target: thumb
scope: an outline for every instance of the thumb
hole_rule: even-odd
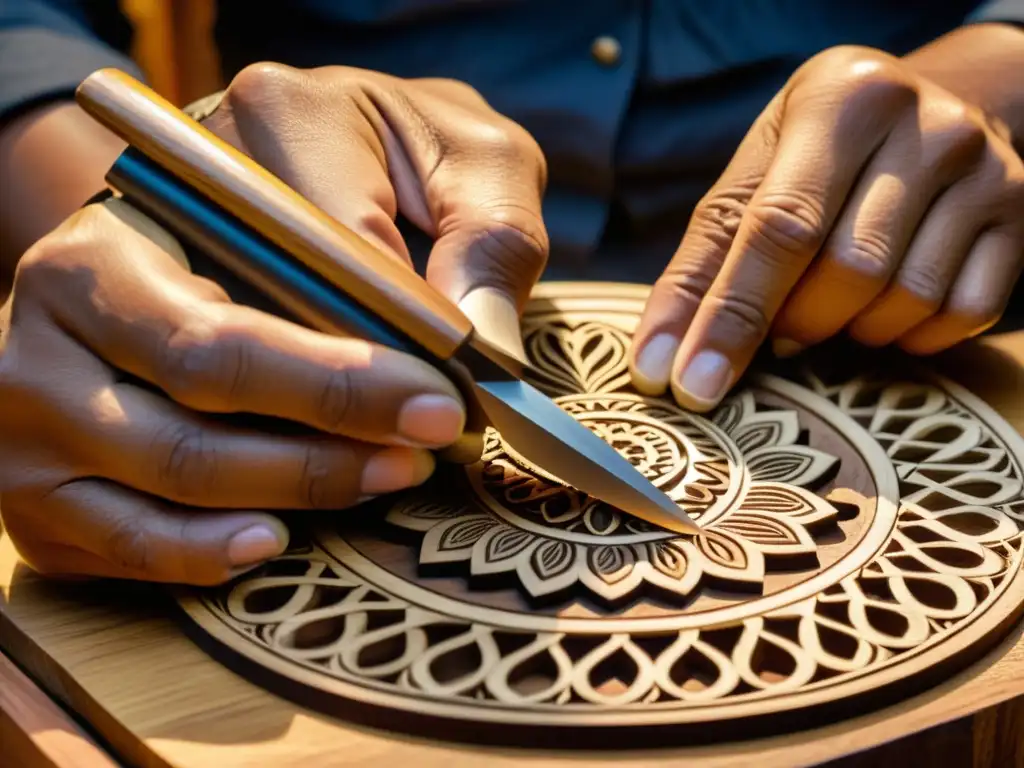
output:
[[[548,238],[541,216],[541,187],[538,174],[528,171],[532,164],[521,162],[503,163],[499,160],[482,166],[441,168],[431,181],[429,195],[435,211],[436,239],[429,258],[426,275],[428,281],[462,309],[483,337],[510,354],[525,360],[520,334],[519,317],[533,288],[546,266],[548,255]]]
[[[519,313],[513,299],[508,294],[489,286],[481,286],[471,290],[458,304],[459,309],[470,319],[476,331],[483,339],[507,354],[525,363],[528,362],[522,340]]]
[[[541,191],[536,175],[525,171],[529,164],[497,161],[482,165],[443,168],[431,179],[428,194],[434,210],[436,239],[429,258],[426,275],[428,281],[467,313],[481,332],[518,338],[518,318],[547,263],[549,244],[541,213]]]

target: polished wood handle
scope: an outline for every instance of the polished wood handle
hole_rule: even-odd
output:
[[[459,309],[415,273],[309,202],[285,183],[126,73],[111,68],[92,73],[78,88],[75,96],[82,109],[145,155],[223,208],[441,360],[449,359],[472,332],[472,324]]]

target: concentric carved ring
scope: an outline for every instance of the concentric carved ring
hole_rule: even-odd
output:
[[[453,736],[529,743],[583,731],[587,743],[644,744],[652,739],[731,738],[855,713],[862,696],[873,704],[907,694],[976,659],[1024,609],[1024,441],[982,403],[950,383],[909,371],[846,370],[846,361],[820,359],[755,374],[708,417],[687,413],[667,398],[645,398],[630,388],[624,360],[646,291],[629,286],[551,284],[540,289],[524,319],[525,343],[540,388],[609,442],[701,524],[702,536],[681,536],[650,526],[586,496],[526,461],[495,432],[488,435],[483,460],[470,467],[444,466],[429,483],[357,518],[350,513],[314,530],[286,555],[222,588],[184,593],[180,603],[211,651],[287,696],[343,716],[414,729],[449,724]]]

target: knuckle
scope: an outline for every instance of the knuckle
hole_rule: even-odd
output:
[[[189,275],[189,284],[194,294],[199,300],[211,303],[222,304],[231,303],[231,297],[222,285],[210,279],[196,275]]]
[[[325,377],[316,405],[316,418],[318,423],[329,432],[339,432],[357,410],[358,389],[355,385],[351,371],[345,367],[331,369]]]
[[[102,205],[90,205],[76,212],[57,228],[31,246],[18,261],[14,278],[14,301],[20,303],[28,297],[40,297],[52,304],[54,297],[68,295],[71,291],[80,296],[85,286],[96,282],[94,271],[98,262],[97,255],[111,249],[114,243],[111,239],[111,214]]]
[[[322,444],[312,443],[306,447],[300,478],[299,496],[309,509],[327,509],[338,506],[340,501],[334,490],[339,466],[346,467],[346,463],[339,464],[334,455]]]
[[[976,157],[981,155],[988,141],[988,134],[977,110],[961,102],[957,102],[951,109],[955,111],[950,124],[945,130],[946,138],[950,146],[958,148],[965,154]]]
[[[245,110],[257,109],[275,100],[295,93],[304,85],[306,77],[301,70],[280,63],[263,61],[247,65],[235,75],[228,87],[226,95],[232,106]]]
[[[833,251],[832,258],[837,265],[858,276],[874,282],[886,281],[891,274],[894,264],[892,255],[890,239],[882,234],[864,231],[856,234],[848,243],[836,246]]]
[[[942,305],[947,289],[947,276],[941,268],[931,261],[905,267],[899,274],[897,281],[901,288],[927,307],[936,310]]]
[[[789,193],[784,195],[775,195],[751,205],[747,212],[751,225],[751,235],[755,246],[767,256],[782,260],[794,257],[811,255],[818,250],[825,237],[824,216],[820,204],[807,195]]]
[[[465,81],[453,78],[443,77],[430,77],[426,78],[418,78],[414,82],[434,88],[440,91],[447,91],[476,102],[483,106],[487,105],[485,97],[474,87]]]
[[[495,112],[491,112],[483,119],[475,120],[472,129],[472,150],[474,154],[511,165],[518,166],[525,162],[546,165],[542,149],[530,132],[516,122]]]
[[[932,132],[931,139],[936,149],[935,166],[952,170],[977,163],[984,155],[988,142],[988,133],[984,125],[983,119],[978,110],[960,101],[952,101],[942,105],[943,114],[938,125]]]
[[[172,397],[182,403],[204,406],[213,410],[230,410],[243,392],[248,378],[250,352],[249,341],[244,332],[223,328],[212,320],[190,322],[173,330],[164,347],[161,384]]]
[[[504,203],[487,210],[487,222],[479,229],[474,238],[476,246],[491,264],[498,265],[511,276],[521,276],[525,270],[531,273],[545,266],[548,256],[548,241],[545,229],[535,214],[513,203]]]
[[[698,306],[712,286],[713,277],[704,270],[697,268],[689,261],[679,263],[673,262],[656,282],[653,291],[658,297],[659,302],[666,301],[671,306],[687,305]]]
[[[697,203],[694,210],[693,223],[702,236],[717,246],[727,248],[737,233],[744,214],[746,205],[741,196],[727,193],[715,192],[708,194]]]
[[[715,312],[717,321],[724,325],[729,336],[733,338],[745,341],[759,341],[765,338],[770,328],[771,322],[763,307],[753,299],[737,294],[722,297],[716,300]]]
[[[854,102],[859,106],[870,104],[877,106],[890,106],[907,105],[916,102],[918,93],[915,83],[905,76],[896,59],[873,50],[855,45],[840,45],[826,50],[819,55],[819,60],[827,62],[825,69],[832,80],[840,85],[849,105]]]
[[[502,119],[491,121],[480,121],[473,128],[473,151],[489,161],[506,164],[521,163],[527,157],[541,155],[540,150],[532,138],[525,130],[510,121]]]
[[[74,269],[82,263],[82,257],[86,244],[80,232],[75,229],[69,228],[53,232],[37,242],[27,250],[18,263],[15,275],[15,284],[20,293],[52,290],[66,279],[68,272]]]
[[[106,537],[106,559],[116,566],[131,571],[145,573],[150,570],[152,556],[148,532],[145,525],[140,518],[127,516],[116,519]]]
[[[310,89],[311,77],[309,73],[274,61],[257,61],[241,70],[231,81],[227,88],[224,99],[235,121],[251,121],[257,124],[281,120],[300,108],[314,90]]]
[[[218,476],[218,457],[215,445],[209,434],[200,426],[182,421],[172,421],[159,432],[155,439],[155,466],[157,483],[164,493],[183,503],[201,502],[210,497]]]

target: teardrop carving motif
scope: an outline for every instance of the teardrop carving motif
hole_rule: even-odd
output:
[[[684,740],[719,723],[723,738],[734,738],[748,717],[778,716],[779,729],[849,713],[846,699],[874,687],[898,698],[935,681],[933,672],[967,665],[1024,612],[1024,440],[966,391],[914,368],[872,370],[864,363],[820,358],[754,373],[707,417],[685,412],[668,397],[644,397],[630,386],[625,357],[646,293],[631,286],[543,286],[524,316],[524,341],[535,384],[617,450],[700,524],[702,536],[678,536],[588,497],[526,460],[496,432],[487,433],[482,461],[467,467],[444,467],[425,485],[387,501],[350,526],[354,510],[297,537],[288,553],[222,587],[178,593],[183,611],[215,640],[209,647],[271,670],[285,693],[344,716],[347,703],[415,713],[430,722],[459,721],[478,737],[527,744],[533,732],[566,730],[626,745],[634,728]],[[394,713],[381,719],[389,727],[402,727]]]

